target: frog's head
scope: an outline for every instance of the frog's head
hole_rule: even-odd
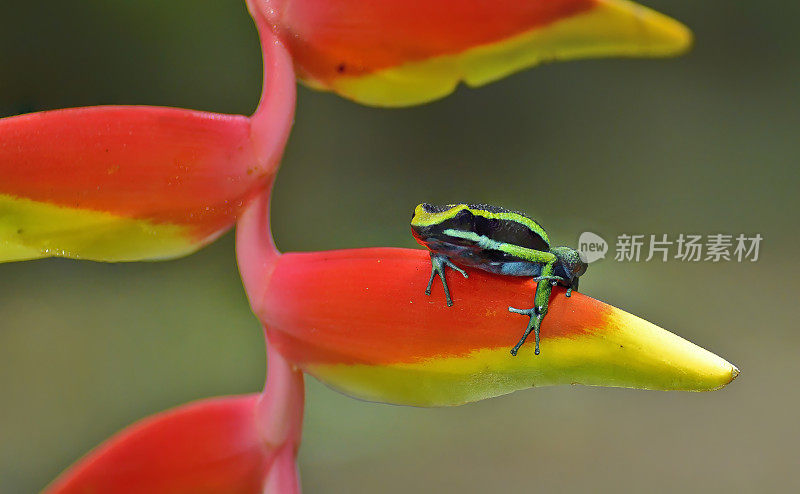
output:
[[[554,269],[554,275],[559,276],[567,280],[569,287],[577,291],[578,287],[578,278],[586,272],[588,264],[583,261],[578,251],[568,247],[556,247],[551,249],[551,253],[555,255],[558,260]]]

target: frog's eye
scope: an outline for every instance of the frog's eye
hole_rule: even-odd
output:
[[[462,209],[456,214],[455,219],[462,220],[468,219],[472,217],[473,216],[471,212],[467,209]]]
[[[454,225],[458,225],[458,228],[469,229],[473,228],[474,219],[474,215],[467,209],[462,209],[456,213],[452,220]]]

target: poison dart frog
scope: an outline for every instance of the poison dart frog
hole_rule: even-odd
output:
[[[507,308],[511,312],[528,316],[529,322],[520,340],[510,351],[515,357],[519,349],[533,330],[535,337],[535,355],[539,354],[539,327],[547,312],[552,286],[557,284],[567,287],[566,297],[578,289],[579,277],[586,272],[588,265],[582,260],[577,250],[567,247],[550,247],[549,237],[540,224],[522,213],[495,206],[480,204],[454,204],[438,206],[423,203],[417,206],[412,214],[411,227],[415,239],[430,250],[432,269],[425,293],[430,296],[433,279],[437,276],[442,280],[447,306],[453,305],[445,275],[445,268],[449,267],[468,277],[467,273],[456,265],[472,267],[500,275],[533,277],[537,284],[533,307],[529,309]]]

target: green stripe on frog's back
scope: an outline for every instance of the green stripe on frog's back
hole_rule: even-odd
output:
[[[491,250],[503,252],[522,260],[535,263],[549,263],[555,261],[555,257],[551,252],[532,249],[494,240],[482,235],[473,232],[451,229],[447,229],[442,232],[447,236],[468,240],[473,242],[483,250],[491,251]]]

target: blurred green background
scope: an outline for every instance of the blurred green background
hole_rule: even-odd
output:
[[[785,492],[800,489],[798,457],[800,385],[798,314],[798,186],[800,47],[797,32],[800,4],[793,1],[648,0],[646,4],[684,21],[696,34],[696,48],[686,56],[672,60],[599,60],[544,65],[478,90],[459,89],[454,96],[427,106],[393,111],[362,107],[331,95],[301,89],[295,126],[273,197],[274,235],[282,251],[377,246],[415,247],[407,222],[417,202],[482,201],[522,210],[541,220],[556,243],[575,245],[579,233],[590,229],[612,241],[620,233],[761,233],[764,238],[758,263],[597,262],[582,281],[582,291],[654,322],[734,362],[743,374],[725,390],[703,394],[576,387],[542,388],[451,409],[416,409],[359,402],[336,393],[309,378],[306,425],[299,463],[306,493],[402,492]],[[0,493],[35,492],[93,446],[136,419],[198,398],[257,391],[263,384],[265,364],[261,328],[249,310],[237,273],[231,234],[193,256],[173,262],[114,264],[50,260],[0,265]],[[257,36],[241,0],[86,0],[0,3],[0,115],[97,104],[150,104],[249,114],[258,101],[261,72]]]

